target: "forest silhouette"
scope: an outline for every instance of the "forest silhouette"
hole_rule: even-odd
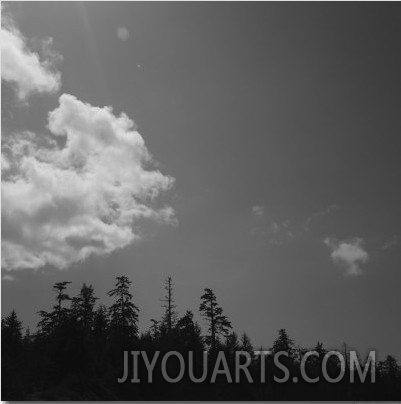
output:
[[[150,319],[151,325],[147,331],[140,333],[138,327],[139,309],[134,302],[132,291],[132,282],[125,276],[119,276],[113,289],[107,293],[114,300],[110,307],[98,303],[93,286],[84,284],[76,297],[70,297],[68,291],[69,281],[54,284],[55,304],[49,311],[42,310],[38,312],[40,319],[36,332],[31,334],[28,329],[23,333],[23,325],[14,310],[2,320],[2,400],[234,400],[401,400],[401,368],[394,357],[388,355],[384,361],[374,363],[375,383],[371,381],[371,366],[363,383],[356,374],[354,383],[350,382],[350,367],[349,352],[345,344],[339,350],[345,357],[345,374],[339,383],[329,383],[322,375],[322,361],[328,351],[320,341],[309,349],[295,344],[284,329],[279,330],[276,340],[262,348],[253,346],[247,334],[238,335],[221,307],[213,290],[206,287],[200,297],[199,311],[206,323],[205,334],[194,318],[193,312],[189,310],[180,316],[174,301],[174,286],[170,276],[165,281],[165,295],[162,301],[163,314],[160,319]],[[148,381],[148,371],[139,358],[138,375],[141,383],[131,383],[129,378],[123,383],[117,383],[123,373],[124,351],[145,351],[150,359],[158,351],[162,352],[179,351],[187,363],[188,352],[193,352],[193,372],[198,377],[203,373],[203,352],[208,351],[207,366],[207,377],[204,382],[194,383],[186,372],[178,383],[170,383],[164,379],[159,365],[154,367],[152,383]],[[219,373],[214,384],[209,380],[218,356],[222,350],[225,355],[230,373],[234,381],[236,352],[241,351],[248,352],[252,360],[248,368],[253,380],[253,384],[242,374],[239,383],[229,383],[225,375]],[[287,356],[281,357],[280,361],[289,371],[289,380],[284,383],[276,383],[273,377],[283,378],[283,370],[276,366],[271,355],[263,357],[254,354],[255,350],[269,350],[273,353],[286,352]],[[317,383],[307,383],[302,377],[300,367],[302,356],[311,349],[319,354],[307,359],[305,371],[310,378],[320,377]],[[327,360],[327,372],[333,379],[340,373],[340,362],[335,355]],[[179,373],[179,363],[176,357],[171,357],[167,363],[167,371],[172,378]],[[264,360],[265,381],[261,382],[261,360]],[[360,360],[362,366],[366,360]]]

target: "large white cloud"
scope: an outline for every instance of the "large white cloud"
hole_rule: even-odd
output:
[[[175,222],[173,209],[169,207],[157,208],[155,199],[160,193],[171,188],[175,180],[152,167],[152,159],[141,136],[134,128],[134,123],[124,114],[115,117],[110,107],[98,108],[82,102],[72,95],[64,94],[59,98],[59,107],[49,113],[48,127],[52,135],[39,135],[27,132],[8,136],[3,146],[2,217],[3,222],[2,263],[4,269],[37,268],[50,264],[62,269],[93,254],[102,255],[126,246],[139,238],[138,221],[142,218],[151,218],[168,222]]]
[[[324,239],[324,243],[332,249],[331,257],[334,262],[345,268],[346,274],[355,276],[362,274],[362,270],[360,266],[368,261],[369,257],[368,253],[364,250],[363,246],[364,244],[363,239],[359,238],[355,238],[350,240],[341,241],[337,241],[331,238]]]
[[[41,60],[38,54],[28,49],[26,38],[22,35],[9,16],[2,16],[1,37],[1,79],[15,86],[17,94],[20,99],[24,99],[30,94],[35,92],[40,93],[54,93],[60,88],[61,84],[60,73],[55,70],[53,64],[55,55],[50,49],[51,39],[46,39],[42,44],[45,54],[45,58]]]

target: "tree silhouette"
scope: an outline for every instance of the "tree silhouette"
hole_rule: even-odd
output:
[[[93,322],[93,335],[97,338],[106,338],[108,332],[109,324],[107,310],[106,306],[102,305],[101,304],[95,312],[94,311]]]
[[[240,348],[241,351],[248,352],[253,359],[254,355],[254,348],[248,335],[244,332],[241,337]]]
[[[287,352],[289,357],[293,357],[294,353],[294,343],[292,339],[290,339],[285,329],[280,329],[278,332],[278,336],[276,340],[274,341],[272,349],[273,353],[283,352]]]
[[[61,326],[63,322],[68,318],[69,310],[68,308],[62,306],[64,301],[70,301],[71,299],[68,294],[64,293],[66,286],[72,282],[66,281],[63,282],[59,282],[54,285],[53,289],[56,293],[56,304],[51,312],[47,312],[42,310],[39,313],[41,319],[38,324],[39,329],[43,335],[50,335],[56,328]]]
[[[56,303],[49,312],[42,311],[39,330],[31,334],[28,329],[24,338],[22,324],[14,310],[2,320],[2,398],[9,400],[52,400],[99,400],[126,401],[134,399],[147,400],[169,399],[174,400],[292,400],[296,399],[321,401],[325,399],[358,401],[363,400],[379,400],[398,401],[401,396],[401,370],[395,358],[389,355],[374,368],[370,366],[364,383],[356,377],[352,384],[346,374],[339,384],[325,381],[322,363],[326,351],[320,341],[312,350],[317,351],[319,356],[311,355],[306,362],[305,370],[308,377],[320,380],[313,384],[302,380],[301,359],[308,350],[299,346],[296,350],[285,329],[280,329],[272,349],[273,353],[284,351],[290,355],[279,360],[289,371],[289,383],[270,384],[274,377],[283,378],[283,370],[269,354],[264,359],[266,382],[261,382],[261,360],[252,360],[247,366],[254,383],[249,383],[247,377],[240,377],[240,383],[229,383],[223,375],[218,376],[215,383],[208,382],[222,350],[230,373],[236,375],[236,363],[245,364],[245,359],[237,351],[245,351],[254,356],[252,344],[246,332],[239,338],[218,303],[215,295],[211,289],[206,289],[201,297],[200,312],[206,319],[208,327],[206,338],[201,337],[201,328],[194,320],[194,313],[188,309],[184,315],[171,322],[171,332],[160,332],[160,322],[152,319],[152,325],[138,337],[138,309],[133,302],[130,290],[131,281],[125,276],[119,276],[114,287],[108,294],[114,301],[109,308],[103,305],[95,306],[97,299],[94,295],[93,287],[84,284],[76,297],[71,300],[65,290],[69,282],[56,283],[52,290],[56,292]],[[206,341],[210,352],[206,361],[206,380],[199,383],[193,383],[187,374],[176,384],[166,383],[157,363],[153,373],[153,384],[147,384],[147,371],[140,365],[138,376],[142,383],[118,383],[117,379],[122,375],[124,352],[138,351],[150,358],[158,351],[164,353],[172,350],[181,353],[185,361],[191,361],[194,375],[201,378],[205,368],[203,360]],[[326,364],[327,373],[334,379],[339,373],[339,362],[337,356],[331,356]],[[177,375],[180,367],[175,357],[167,362],[168,375]],[[168,322],[166,313],[173,313],[167,309],[163,319],[166,331]],[[376,383],[369,383],[374,369],[376,374]],[[172,286],[167,279],[167,297]],[[175,308],[171,292],[170,309]],[[296,376],[300,383],[292,383]]]
[[[94,313],[94,308],[96,301],[98,298],[94,296],[94,291],[92,285],[88,286],[84,283],[78,295],[72,299],[71,310],[73,316],[82,328],[85,334],[88,335],[92,329],[95,312]]]
[[[397,375],[400,371],[400,367],[397,362],[397,359],[390,355],[387,355],[385,360],[380,362],[379,365],[380,370],[382,374],[388,376],[389,379],[395,379]]]
[[[237,333],[233,331],[227,335],[224,346],[225,351],[229,353],[230,355],[234,356],[236,351],[240,351],[240,342]]]
[[[14,354],[18,352],[20,348],[22,341],[22,322],[19,320],[15,310],[12,310],[10,314],[1,320],[2,344],[8,348],[8,353]]]
[[[162,329],[166,329],[167,333],[171,333],[172,329],[176,322],[177,318],[176,307],[174,303],[173,290],[173,285],[171,276],[168,276],[165,282],[165,288],[166,294],[163,300],[161,301],[165,303],[161,306],[166,309],[162,319],[162,324],[161,322]]]
[[[108,292],[108,295],[116,298],[115,303],[109,308],[109,312],[111,319],[110,326],[116,333],[128,337],[137,337],[138,333],[138,325],[137,327],[139,309],[132,301],[133,295],[129,292],[129,288],[132,282],[125,276],[116,277],[117,281],[114,289]]]
[[[160,321],[153,319],[150,320],[152,324],[150,328],[150,333],[153,339],[154,338],[158,338],[160,333],[159,329],[160,325]]]
[[[17,400],[23,399],[22,392],[22,383],[20,378],[21,370],[20,362],[22,358],[22,324],[14,310],[12,310],[10,314],[1,320],[1,354],[1,366],[2,370],[1,374],[2,388],[2,401],[6,396],[13,397]]]
[[[194,350],[201,349],[203,346],[201,339],[201,330],[198,324],[193,321],[193,314],[191,310],[187,310],[184,316],[177,321],[176,328],[181,346],[185,348]]]
[[[206,288],[204,289],[205,293],[201,297],[201,302],[199,310],[206,319],[208,326],[208,330],[209,334],[206,338],[206,343],[210,345],[213,348],[219,340],[219,337],[222,336],[227,337],[230,329],[232,328],[231,323],[225,315],[223,315],[223,309],[218,305],[216,297],[212,289]]]

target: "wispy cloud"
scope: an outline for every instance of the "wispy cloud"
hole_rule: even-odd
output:
[[[281,245],[295,238],[295,234],[290,221],[287,220],[282,222],[278,222],[272,221],[268,229],[269,239],[269,243],[277,245]]]
[[[16,280],[16,278],[9,274],[6,274],[2,276],[2,280],[5,281],[12,282]]]
[[[1,74],[2,80],[13,85],[20,100],[23,100],[32,93],[53,93],[59,90],[61,83],[61,78],[60,74],[55,68],[55,61],[59,60],[60,56],[51,49],[52,39],[48,38],[42,41],[42,49],[43,57],[41,59],[38,53],[31,51],[28,47],[26,39],[18,29],[9,15],[2,15],[1,38]],[[2,9],[2,14],[4,13],[4,9]]]
[[[295,237],[293,226],[289,220],[281,221],[273,218],[271,214],[267,212],[265,207],[261,205],[254,205],[251,209],[256,222],[251,232],[254,235],[258,235],[262,237],[270,244],[281,245]]]
[[[252,207],[252,213],[256,216],[263,216],[264,212],[265,211],[264,206],[262,206],[256,205]]]
[[[386,240],[383,245],[382,248],[382,249],[386,250],[387,249],[393,248],[393,247],[401,245],[401,239],[399,236],[395,235]]]
[[[321,217],[329,214],[334,211],[339,209],[339,206],[335,204],[330,204],[332,205],[327,206],[327,208],[323,210],[315,212],[310,215],[305,222],[304,227],[305,231],[309,231],[311,226],[312,221],[319,217]]]
[[[121,26],[117,28],[117,36],[120,40],[125,41],[129,39],[130,34],[128,30],[125,26]]]
[[[348,240],[340,241],[327,237],[323,241],[331,250],[331,257],[334,262],[345,269],[347,275],[355,276],[363,274],[363,272],[360,266],[368,261],[369,257],[368,253],[364,249],[364,242],[362,238],[355,238]]]

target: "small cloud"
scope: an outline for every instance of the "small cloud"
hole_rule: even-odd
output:
[[[270,213],[266,211],[265,207],[260,205],[256,205],[251,208],[253,216],[257,218],[256,222],[256,226],[252,228],[251,233],[252,235],[262,237],[270,244],[280,246],[289,241],[295,237],[293,226],[289,220],[281,221],[277,221]]]
[[[368,261],[369,257],[368,253],[363,249],[364,242],[362,238],[355,238],[350,240],[338,241],[334,239],[327,237],[322,242],[332,249],[331,257],[334,262],[339,265],[345,268],[347,275],[355,276],[363,274],[363,272],[360,266]]]
[[[331,204],[325,209],[321,211],[316,212],[310,215],[305,222],[304,226],[304,230],[308,232],[311,226],[311,222],[318,217],[324,216],[329,214],[333,211],[339,209],[339,206],[334,204]]]
[[[279,246],[284,244],[295,238],[295,235],[293,231],[292,226],[289,220],[284,221],[279,223],[272,220],[270,226],[268,227],[269,243]]]
[[[382,249],[386,250],[399,245],[401,244],[401,240],[400,237],[399,237],[395,235],[396,236],[394,236],[390,238],[383,244]]]
[[[11,275],[7,274],[5,275],[1,278],[5,281],[9,281],[11,282],[17,280]]]
[[[253,206],[252,209],[252,213],[256,216],[262,216],[264,213],[264,207],[262,206]]]
[[[117,28],[117,35],[120,40],[125,41],[129,39],[130,34],[128,30],[125,26],[121,26]]]

